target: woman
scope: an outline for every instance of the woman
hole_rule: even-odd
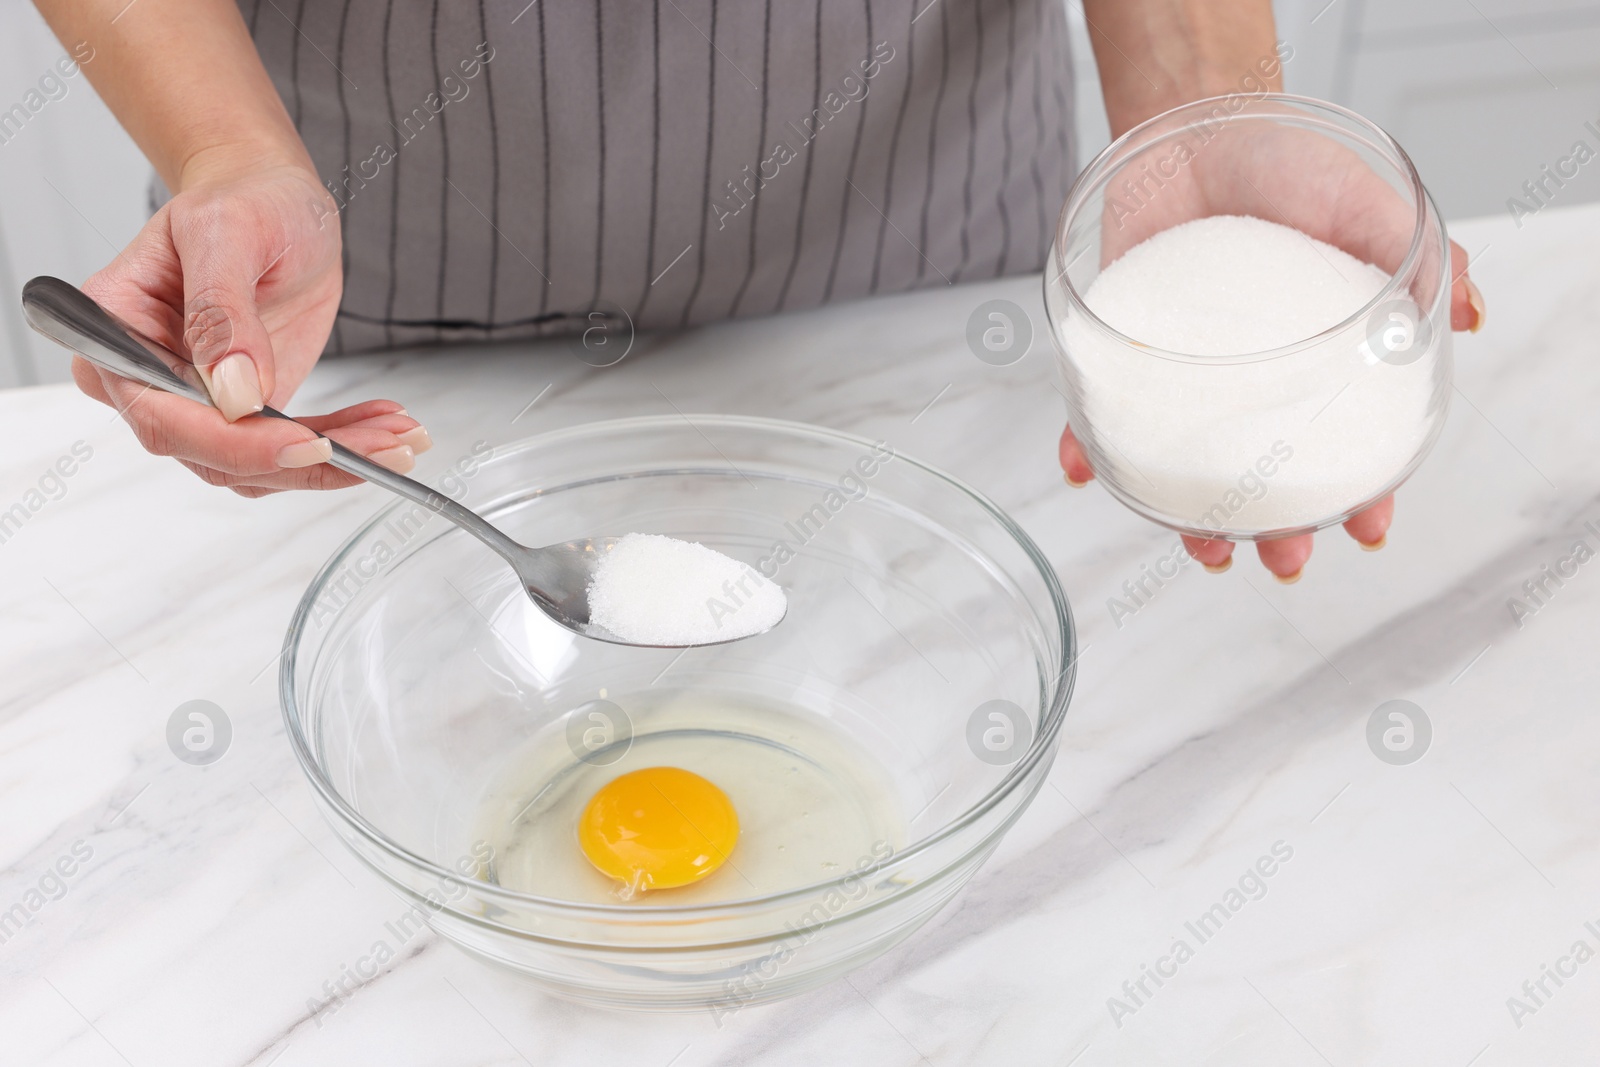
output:
[[[83,391],[121,410],[144,446],[248,497],[289,488],[338,488],[354,480],[326,465],[330,438],[403,472],[430,441],[399,404],[379,399],[305,421],[322,437],[283,421],[242,419],[268,402],[281,408],[323,352],[525,337],[620,322],[657,330],[1042,268],[1052,222],[1074,171],[1066,26],[1058,0],[475,0],[144,0],[36,0],[62,41],[93,46],[85,71],[172,192],[133,243],[85,286],[103,305],[194,359],[219,405],[214,411],[73,364]],[[1113,135],[1187,100],[1282,82],[1269,0],[1084,0]],[[1261,544],[1261,559],[1279,577],[1297,577],[1311,549],[1307,537]],[[1381,544],[1393,510],[1389,499],[1346,525],[1363,544]],[[1483,307],[1463,274],[1454,291],[1453,326],[1476,327]],[[1070,483],[1093,475],[1068,429],[1060,457]],[[1191,553],[1213,568],[1227,564],[1231,543],[1188,541]],[[1308,218],[1330,217],[1327,203],[1288,205]]]

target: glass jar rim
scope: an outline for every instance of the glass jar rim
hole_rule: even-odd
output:
[[[296,607],[285,637],[278,675],[280,704],[289,742],[303,773],[326,805],[363,838],[407,866],[444,884],[456,884],[482,896],[571,917],[611,920],[626,916],[639,921],[705,919],[754,911],[790,900],[807,899],[895,868],[972,826],[1026,781],[1047,753],[1053,751],[1075,683],[1078,651],[1073,617],[1055,569],[1029,535],[984,494],[944,471],[898,453],[897,459],[964,493],[986,511],[1025,554],[1044,580],[1061,642],[1062,663],[1031,745],[1005,776],[971,806],[929,836],[869,866],[825,881],[759,896],[695,905],[596,904],[538,896],[471,878],[414,853],[394,841],[353,808],[325,774],[306,737],[294,691],[298,646],[321,592],[366,535],[403,508],[414,507],[401,499],[384,507],[351,534],[317,572]],[[760,417],[693,413],[593,421],[496,446],[488,461],[614,432],[628,433],[689,423],[695,430],[707,425],[789,434],[871,448],[874,442],[852,434],[804,423]],[[482,918],[446,904],[438,909],[474,921]],[[941,864],[941,871],[957,865],[951,861]]]
[[[1431,198],[1408,154],[1389,133],[1363,115],[1331,102],[1294,94],[1237,92],[1205,98],[1171,108],[1136,125],[1111,142],[1080,174],[1069,189],[1052,240],[1049,268],[1061,279],[1069,304],[1098,330],[1128,348],[1150,356],[1184,364],[1225,366],[1264,362],[1285,358],[1316,346],[1348,330],[1385,303],[1393,301],[1421,257]],[[1226,107],[1228,101],[1242,98],[1253,104],[1271,103],[1292,105],[1309,115],[1306,125],[1332,127],[1331,123],[1314,119],[1316,110],[1331,114],[1353,123],[1381,149],[1392,152],[1397,167],[1411,190],[1415,211],[1410,243],[1402,261],[1377,294],[1346,318],[1311,337],[1271,349],[1220,356],[1208,356],[1169,350],[1137,340],[1106,322],[1090,309],[1061,262],[1064,256],[1062,239],[1067,228],[1108,173],[1112,156],[1142,135],[1184,113]],[[1194,128],[1188,123],[1151,141],[1152,146]],[[1448,276],[1448,244],[1446,238],[1441,273]],[[1046,280],[1045,306],[1050,316],[1049,284]],[[1228,121],[1238,120],[1243,112],[1230,114]],[[1271,116],[1255,115],[1251,118],[1263,121]]]

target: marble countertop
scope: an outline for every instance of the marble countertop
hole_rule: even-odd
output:
[[[314,1005],[403,908],[322,823],[286,743],[275,695],[275,658],[292,607],[322,559],[385,498],[374,488],[243,501],[144,453],[109,412],[64,386],[0,393],[0,513],[20,502],[28,514],[0,548],[0,1063],[34,1065],[422,1065],[1001,1064],[1544,1065],[1600,1062],[1600,562],[1587,562],[1600,545],[1600,205],[1455,225],[1491,307],[1486,330],[1457,340],[1457,394],[1439,447],[1403,492],[1387,549],[1370,555],[1342,536],[1323,536],[1300,584],[1278,586],[1246,554],[1222,577],[1190,567],[1133,616],[1117,619],[1107,604],[1173,541],[1094,488],[1066,488],[1054,457],[1063,415],[1036,277],[965,286],[641,341],[617,366],[590,368],[560,343],[329,362],[296,399],[294,410],[327,410],[374,395],[396,398],[427,423],[437,443],[418,470],[434,476],[481,438],[494,444],[602,417],[715,410],[810,421],[875,438],[964,478],[1007,507],[1053,559],[1075,608],[1084,649],[1078,687],[1049,785],[959,898],[911,940],[840,983],[731,1018],[613,1014],[558,1002],[477,964],[426,932],[328,1013]],[[963,341],[968,314],[993,297],[1019,302],[1037,327],[1032,352],[1012,367],[981,363]],[[175,759],[165,736],[173,709],[197,698],[224,708],[233,732],[225,757],[203,768]],[[1413,701],[1432,725],[1425,756],[1404,766],[1379,760],[1367,740],[1371,713],[1389,700]],[[1188,924],[1242,898],[1224,927],[1199,939]]]

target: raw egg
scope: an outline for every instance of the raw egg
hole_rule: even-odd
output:
[[[601,872],[625,884],[631,892],[679,887],[698,881],[718,869],[734,849],[740,832],[736,810],[721,789],[697,774],[675,767],[650,767],[624,774],[599,789],[579,816],[578,839],[585,856]]]

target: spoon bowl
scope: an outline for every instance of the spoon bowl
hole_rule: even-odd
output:
[[[649,644],[626,640],[590,621],[588,589],[598,564],[621,538],[612,536],[584,538],[536,548],[515,541],[478,514],[424,484],[382,466],[332,441],[331,466],[395,493],[442,515],[499,554],[516,572],[529,598],[550,618],[567,629],[595,640],[640,647],[685,648],[742,640],[754,633],[717,641],[680,644]],[[34,278],[24,286],[21,302],[31,328],[108,372],[194,401],[216,406],[193,364],[112,315],[81,290],[64,281],[48,276]],[[251,418],[295,419],[267,406]]]

